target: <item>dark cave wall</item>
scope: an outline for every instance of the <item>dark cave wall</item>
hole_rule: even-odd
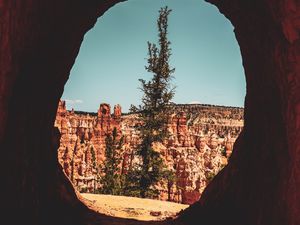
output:
[[[68,78],[70,70],[78,53],[84,35],[94,24],[99,16],[112,6],[116,1],[83,1],[60,0],[54,1],[42,1],[30,0],[22,1],[0,0],[0,97],[0,127],[1,171],[5,172],[2,177],[1,182],[3,196],[2,200],[3,216],[0,220],[15,224],[78,224],[82,218],[81,213],[86,209],[77,199],[72,186],[62,173],[57,162],[56,151],[59,136],[53,127],[58,101],[63,92],[64,85]],[[15,212],[16,216],[11,217],[11,212]]]
[[[4,215],[2,221],[9,219],[10,224],[85,224],[89,211],[78,201],[70,183],[61,172],[56,157],[56,147],[59,135],[53,126],[57,104],[69,75],[70,70],[78,53],[84,35],[102,14],[117,1],[81,1],[62,0],[42,1],[32,0],[22,1],[0,0],[0,130],[1,168],[3,172],[1,184],[3,194],[1,207]],[[234,24],[236,37],[241,49],[247,84],[247,92],[245,104],[245,128],[236,145],[228,166],[211,182],[200,201],[181,214],[178,221],[187,224],[217,224],[286,225],[300,225],[300,136],[299,132],[300,120],[300,43],[299,39],[300,21],[300,2],[291,0],[210,0]],[[17,215],[10,217],[12,211]]]

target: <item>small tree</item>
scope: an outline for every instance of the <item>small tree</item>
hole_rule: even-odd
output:
[[[91,154],[92,158],[92,165],[93,169],[97,169],[96,166],[96,156],[95,151],[93,146],[91,146],[90,149]]]
[[[93,146],[91,146],[90,149],[91,154],[92,158],[92,170],[94,174],[94,172],[97,173],[93,176],[95,176],[94,181],[94,189],[93,187],[94,191],[93,189],[94,194],[96,192],[96,188],[98,181],[98,170],[97,166],[96,157],[95,151]]]
[[[170,170],[165,170],[163,174],[164,181],[168,182],[167,183],[168,195],[168,201],[172,201],[171,196],[172,187],[176,181],[176,177],[174,172]]]
[[[157,21],[159,41],[159,48],[156,44],[148,43],[148,65],[144,68],[149,72],[154,74],[150,81],[146,81],[142,79],[138,80],[141,82],[141,90],[144,94],[142,98],[142,103],[139,107],[131,106],[131,111],[137,113],[138,113],[141,124],[137,126],[141,138],[141,142],[136,152],[141,159],[141,164],[138,170],[132,172],[138,178],[139,184],[138,184],[141,198],[158,196],[158,192],[154,187],[163,176],[165,169],[161,155],[152,148],[154,142],[161,142],[168,137],[167,125],[168,119],[168,112],[170,109],[170,102],[174,95],[174,87],[172,87],[170,83],[172,79],[172,73],[174,73],[175,69],[170,67],[169,60],[171,53],[170,42],[167,37],[168,31],[168,17],[171,11],[168,7],[160,8],[159,17]]]
[[[118,195],[122,192],[121,177],[119,166],[120,166],[121,158],[121,150],[123,142],[123,137],[122,137],[118,140],[117,130],[118,129],[114,128],[112,134],[108,134],[105,141],[106,142],[106,146],[105,153],[106,159],[104,163],[104,166],[103,171],[105,175],[104,176],[101,183],[103,185],[100,191],[101,193],[106,194]]]

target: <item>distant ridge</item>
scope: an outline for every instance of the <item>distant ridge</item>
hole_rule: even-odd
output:
[[[216,107],[223,108],[238,109],[244,109],[244,107],[232,106],[219,105],[209,104],[192,103],[193,104],[187,103],[189,104],[175,104],[175,108],[177,106],[182,107],[180,106],[195,107]]]
[[[244,109],[243,107],[231,106],[218,105],[210,104],[205,104],[195,103],[189,104],[191,103],[181,104],[183,103],[178,104],[174,103],[171,103],[174,108],[175,106],[175,110],[181,110],[179,109],[191,111],[189,110],[195,110],[213,108],[220,110],[224,109],[229,110],[234,110],[243,111]],[[75,110],[74,113],[77,114],[82,115],[86,115],[88,114],[92,116],[97,116],[97,112],[88,112],[79,110]],[[123,112],[122,115],[129,115],[134,113],[128,112]],[[70,112],[72,112],[72,110],[67,110]]]

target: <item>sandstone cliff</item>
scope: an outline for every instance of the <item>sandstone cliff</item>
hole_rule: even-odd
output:
[[[168,169],[173,171],[175,175],[175,182],[170,183],[166,181],[162,181],[156,186],[160,193],[159,199],[191,204],[198,200],[207,184],[227,163],[227,159],[230,155],[236,138],[240,132],[243,126],[243,109],[239,108],[205,105],[176,105],[170,114],[168,125],[168,129],[170,133],[170,137],[162,143],[155,143],[154,148],[159,151]],[[134,126],[138,123],[138,118],[136,114],[132,114],[122,115],[121,109],[121,105],[116,105],[112,114],[109,104],[101,104],[97,113],[90,113],[67,111],[66,106],[64,101],[60,101],[55,122],[55,126],[59,128],[61,135],[60,146],[58,152],[58,157],[65,173],[79,191],[89,192],[93,192],[101,186],[101,167],[105,159],[105,137],[116,127],[119,136],[124,136],[125,141],[121,153],[122,161],[120,166],[122,173],[125,173],[140,160],[135,156],[134,151],[139,143],[138,133]]]

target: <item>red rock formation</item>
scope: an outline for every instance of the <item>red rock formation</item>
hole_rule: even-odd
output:
[[[160,191],[159,199],[191,204],[198,200],[207,184],[227,163],[227,158],[222,155],[226,152],[230,155],[235,138],[230,137],[231,133],[236,136],[236,129],[241,130],[243,122],[242,117],[243,110],[239,109],[237,114],[235,114],[236,108],[202,105],[193,106],[185,105],[176,105],[170,117],[168,126],[171,137],[163,143],[155,143],[154,148],[160,153],[166,164],[169,170],[174,171],[177,182],[171,183],[165,180],[161,181],[156,188]],[[114,114],[111,116],[109,104],[101,104],[96,117],[85,113],[67,112],[64,101],[60,101],[57,113],[57,118],[55,124],[62,132],[61,142],[58,154],[59,161],[63,167],[65,172],[79,191],[84,191],[93,192],[102,185],[98,178],[101,174],[100,168],[103,167],[105,156],[105,139],[107,134],[112,132],[113,128],[117,129],[119,136],[124,136],[125,142],[122,150],[121,169],[121,173],[127,173],[135,163],[139,163],[140,159],[134,154],[135,149],[140,141],[138,138],[138,131],[134,128],[139,121],[137,116],[133,114],[131,115],[121,116],[121,106],[117,104],[114,108]],[[217,131],[221,134],[227,131],[228,137],[222,138],[215,134]],[[206,123],[211,120],[215,120],[214,125]],[[187,116],[194,119],[190,119],[188,126]],[[94,159],[91,158],[93,148]]]
[[[114,106],[114,115],[115,119],[120,118],[122,114],[122,110],[120,105],[118,104]]]
[[[61,131],[61,137],[60,146],[58,150],[58,159],[66,174],[76,187],[81,191],[87,191],[91,192],[98,188],[98,176],[102,174],[99,169],[99,165],[103,165],[103,161],[105,160],[105,139],[107,134],[111,133],[114,127],[116,127],[120,135],[120,129],[121,109],[119,105],[115,106],[115,112],[112,117],[110,113],[110,104],[101,104],[96,117],[88,114],[82,114],[73,111],[66,111],[65,101],[60,101],[58,106],[55,126]]]
[[[82,224],[86,223],[111,224],[136,224],[132,221],[113,219],[100,215],[91,214],[78,200],[71,185],[59,168],[56,155],[57,141],[57,133],[53,128],[58,101],[61,96],[84,35],[104,12],[117,1],[75,1],[65,0],[39,1],[35,0],[21,1],[0,0],[0,28],[1,32],[0,43],[0,127],[1,171],[10,171],[1,177],[2,198],[1,223],[6,224]],[[299,105],[300,94],[299,81],[300,68],[299,33],[299,2],[294,0],[210,0],[225,14],[235,28],[236,37],[241,49],[247,84],[247,93],[245,105],[245,129],[235,145],[233,154],[228,165],[209,185],[199,202],[182,214],[179,222],[189,224],[201,223],[212,225],[227,224],[238,225],[242,224],[261,225],[300,225],[300,180],[299,155],[300,137],[299,126],[300,122]]]

